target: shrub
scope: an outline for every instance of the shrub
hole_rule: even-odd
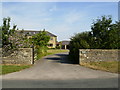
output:
[[[56,49],[60,49],[60,46],[56,46]]]
[[[36,57],[35,59],[37,60],[46,55],[47,55],[47,47],[43,46],[39,47],[41,46],[37,46],[35,49],[35,53]]]
[[[37,34],[36,34],[32,37],[32,41],[33,45],[34,45],[36,58],[37,60],[41,58],[41,57],[46,55],[47,53],[47,46],[50,38],[47,34],[45,30],[42,31],[41,31]]]
[[[78,64],[79,62],[79,49],[82,48],[80,49],[86,48],[90,48],[89,41],[89,37],[88,39],[89,35],[89,32],[81,32],[83,33],[79,33],[72,37],[69,45],[70,48],[68,49],[70,50],[69,55],[70,58],[73,62]]]

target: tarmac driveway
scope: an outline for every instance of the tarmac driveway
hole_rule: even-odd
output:
[[[50,55],[45,57],[38,61],[36,61],[34,66],[30,68],[23,70],[22,71],[9,74],[5,75],[2,76],[2,84],[3,88],[117,88],[118,86],[118,74],[101,71],[97,70],[93,70],[88,68],[83,67],[79,65],[72,64],[72,63],[68,61],[67,57],[68,53],[59,53],[61,54]]]

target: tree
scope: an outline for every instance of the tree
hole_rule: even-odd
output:
[[[2,54],[3,54],[3,56],[6,54],[7,55],[8,54],[9,55],[12,51],[13,50],[13,46],[12,43],[10,41],[9,38],[15,32],[15,29],[16,29],[16,25],[13,26],[12,29],[10,29],[10,21],[11,20],[10,17],[7,17],[7,18],[3,18],[3,25],[1,26],[1,29],[2,29]],[[7,53],[6,53],[7,52]]]
[[[92,26],[91,27],[92,31],[91,32],[91,36],[93,39],[93,46],[94,44],[93,48],[108,49],[115,49],[119,48],[119,47],[120,43],[119,45],[120,39],[119,37],[120,33],[120,27],[119,29],[120,25],[119,27],[120,23],[118,22],[117,22],[114,24],[113,25],[111,16],[101,16],[103,17],[99,18],[95,21],[94,21]]]
[[[120,49],[120,20],[118,23],[117,21],[114,25],[113,23],[108,33],[108,37],[107,40],[108,40],[106,48],[108,45],[108,48],[116,49]]]
[[[47,46],[50,38],[47,34],[45,30],[42,30],[44,31],[40,31],[37,35],[36,33],[32,38],[32,43],[33,43],[35,48],[35,52],[37,55],[37,59],[38,59],[43,56],[46,55],[47,51]]]
[[[108,37],[107,39],[109,31],[112,25],[112,20],[111,16],[101,16],[103,17],[99,18],[95,21],[94,20],[92,27],[91,25],[92,33],[92,37],[94,38],[94,42],[95,48],[104,48],[102,49],[106,48],[108,40],[107,41]]]
[[[27,37],[23,34],[22,30],[19,34],[18,31],[16,30],[19,30],[15,27],[17,27],[17,25],[13,25],[12,30],[10,27],[10,19],[11,21],[10,17],[6,17],[8,18],[3,18],[3,24],[0,29],[1,29],[2,33],[2,39],[1,37],[2,41],[2,50],[3,48],[2,52],[3,56],[5,56],[10,55],[13,51],[19,49],[17,48],[21,48],[30,47],[31,45],[29,41],[29,39],[27,39]]]
[[[9,40],[10,39],[8,39],[10,35],[14,34],[15,30],[17,26],[18,25],[14,25],[12,29],[10,29],[10,19],[11,21],[10,17],[6,17],[8,18],[3,18],[3,22],[2,31],[2,47],[5,45],[11,45],[11,41],[10,43]],[[12,47],[13,46],[11,46],[11,47]]]
[[[47,46],[48,42],[50,38],[47,34],[45,30],[41,31],[39,31],[39,33],[34,35],[32,38],[33,42],[35,46]]]

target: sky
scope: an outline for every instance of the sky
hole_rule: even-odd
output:
[[[58,36],[58,41],[66,40],[70,40],[71,36],[74,36],[75,33],[78,33],[91,30],[91,26],[93,22],[93,20],[95,20],[99,17],[103,16],[104,15],[111,15],[113,20],[113,23],[118,20],[118,3],[116,2],[3,2],[2,5],[2,18],[7,17],[11,17],[11,25],[12,25],[16,24],[19,29],[30,30],[37,30],[37,31],[45,29],[46,30]]]

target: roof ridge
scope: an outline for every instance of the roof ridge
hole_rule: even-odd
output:
[[[48,35],[52,36],[57,37],[56,35],[50,32],[45,30],[45,33],[46,31]],[[25,32],[38,32],[40,31],[30,30],[22,30]],[[21,30],[16,30],[19,31],[23,31]]]

